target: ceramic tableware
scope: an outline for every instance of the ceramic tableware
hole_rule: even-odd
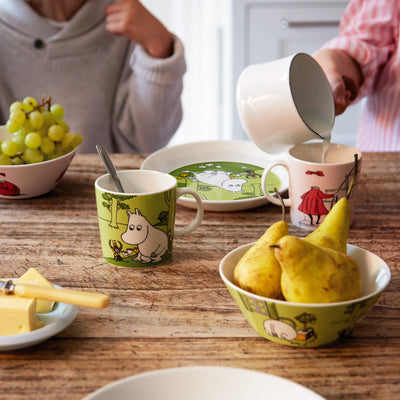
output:
[[[268,193],[268,171],[278,165],[286,168],[289,178],[289,198],[283,200],[286,207],[290,207],[291,222],[297,227],[307,230],[312,230],[316,229],[336,202],[350,191],[349,202],[351,210],[351,222],[354,223],[354,211],[358,193],[358,184],[361,166],[362,156],[361,152],[350,146],[338,144],[330,144],[325,162],[322,163],[323,143],[310,142],[294,146],[289,151],[288,159],[273,162],[264,172],[262,180],[265,195],[270,202],[280,205],[280,201]]]
[[[104,175],[98,178],[95,183],[95,190],[102,251],[104,259],[111,264],[126,267],[140,268],[160,265],[171,259],[174,236],[186,234],[197,228],[201,222],[203,215],[203,206],[199,195],[194,191],[188,188],[177,188],[177,183],[175,178],[168,174],[157,171],[141,170],[126,170],[117,172],[125,192],[116,191],[114,183],[109,174]],[[176,200],[183,194],[190,194],[196,199],[197,213],[193,220],[187,225],[182,227],[175,227]]]
[[[266,339],[281,344],[294,347],[321,347],[346,338],[351,335],[358,322],[377,301],[390,281],[391,273],[387,264],[380,258],[367,250],[347,244],[347,252],[359,265],[362,281],[362,296],[356,299],[342,302],[317,304],[288,302],[259,296],[242,289],[233,283],[233,276],[235,267],[239,260],[254,243],[239,247],[227,254],[221,261],[219,271],[221,277],[245,317],[256,332]]]
[[[199,366],[197,367],[190,367],[174,368],[152,371],[129,377],[110,384],[87,396],[84,400],[128,400],[135,399],[158,400],[236,400],[253,399],[306,400],[324,400],[321,396],[307,388],[295,382],[273,375],[246,369],[212,366]]]
[[[329,82],[319,64],[310,56],[304,53],[298,53],[288,57],[261,64],[250,65],[240,74],[237,84],[237,108],[242,127],[254,143],[264,151],[270,153],[279,153],[294,145],[314,139],[328,139],[334,123],[335,111],[334,101]]]
[[[70,304],[62,303],[55,303],[53,310],[48,313],[38,313],[37,316],[38,321],[42,322],[43,326],[30,332],[13,335],[0,336],[0,351],[8,351],[20,349],[32,346],[42,342],[56,335],[66,328],[73,322],[77,315],[79,310],[79,307]],[[63,289],[60,286],[53,284],[55,288]]]
[[[261,179],[265,166],[277,157],[265,153],[249,140],[218,140],[214,141],[195,142],[164,148],[148,156],[141,165],[141,169],[158,170],[175,176],[179,187],[187,187],[196,191],[202,199],[205,210],[210,211],[226,212],[244,210],[261,206],[269,203],[262,192]],[[276,167],[271,172],[268,183],[270,192],[274,194],[274,187],[284,192],[288,187],[288,177],[283,167]],[[196,202],[189,194],[178,198],[178,204],[190,208],[196,208]],[[280,153],[279,158],[286,156]]]
[[[32,164],[14,165],[0,165],[0,198],[7,199],[24,199],[36,197],[47,193],[55,188],[64,175],[76,153],[76,148],[70,152],[60,157],[47,161]],[[3,125],[0,129],[0,141],[10,138],[10,135]]]

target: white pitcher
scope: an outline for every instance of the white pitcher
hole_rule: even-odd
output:
[[[243,70],[238,80],[236,97],[239,116],[242,125],[245,131],[255,144],[264,151],[270,153],[279,153],[286,150],[296,144],[319,138],[329,140],[335,117],[334,98],[328,81],[321,67],[312,57],[304,53],[299,53],[288,57],[267,63],[252,65]]]

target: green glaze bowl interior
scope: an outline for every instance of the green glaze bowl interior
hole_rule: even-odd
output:
[[[256,295],[240,288],[233,283],[233,275],[236,264],[244,254],[254,243],[250,243],[233,250],[224,257],[220,263],[219,272],[229,291],[253,329],[266,339],[285,345],[296,347],[320,347],[347,337],[351,335],[358,321],[379,298],[390,281],[391,273],[387,264],[380,258],[371,252],[355,246],[347,245],[348,254],[355,259],[359,266],[362,278],[362,297],[354,300],[342,302],[318,304],[290,302],[268,298]]]

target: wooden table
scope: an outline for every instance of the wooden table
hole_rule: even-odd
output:
[[[263,339],[249,326],[219,276],[218,267],[223,256],[236,247],[257,240],[269,225],[281,218],[280,207],[269,205],[248,211],[227,213],[206,212],[201,226],[191,234],[175,239],[173,259],[168,265],[140,270],[134,270],[111,266],[102,259],[94,194],[94,180],[105,172],[98,155],[77,155],[64,178],[53,192],[40,198],[25,200],[0,200],[0,277],[19,277],[30,267],[35,267],[51,281],[61,286],[106,293],[111,297],[110,307],[100,310],[81,308],[75,321],[58,335],[34,347],[0,353],[0,398],[15,399],[80,399],[106,384],[141,372],[172,367],[213,365],[252,369],[284,377],[307,387],[328,399],[400,399],[400,226],[400,153],[366,153],[363,159],[360,189],[361,193],[356,212],[356,223],[350,233],[349,243],[368,249],[383,258],[392,269],[392,280],[381,298],[356,328],[352,338],[325,348],[307,349],[286,347]],[[138,168],[144,157],[132,155],[112,155],[118,169]],[[177,225],[193,219],[194,211],[178,206]],[[290,225],[291,233],[304,237],[303,233]]]

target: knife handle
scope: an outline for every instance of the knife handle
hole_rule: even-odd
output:
[[[14,293],[19,296],[66,303],[69,304],[94,308],[104,308],[108,306],[110,301],[109,296],[99,293],[88,292],[76,290],[60,288],[61,289],[55,288],[45,287],[27,284],[16,284],[15,286]]]

